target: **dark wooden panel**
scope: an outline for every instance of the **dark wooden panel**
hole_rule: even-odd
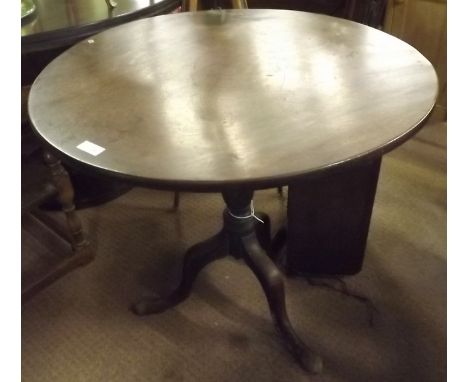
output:
[[[248,0],[249,8],[284,9],[296,10],[321,13],[333,15],[341,14],[350,0],[294,0],[290,1],[282,0]]]
[[[325,173],[320,177],[312,179],[305,179],[290,185],[288,196],[288,231],[286,263],[289,270],[299,274],[353,274],[359,272],[363,262],[368,232],[381,161],[379,158],[372,161],[360,163],[343,171],[332,171]]]
[[[367,25],[374,27],[379,27],[383,25],[384,16],[387,0],[295,0],[291,1],[281,0],[248,0],[249,8],[262,8],[285,9],[295,10],[318,13],[349,19]]]

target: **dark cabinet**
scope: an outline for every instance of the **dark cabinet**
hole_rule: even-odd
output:
[[[387,0],[295,0],[291,1],[279,0],[248,0],[249,8],[262,8],[285,9],[321,13],[329,15],[348,19],[375,27],[382,27]]]

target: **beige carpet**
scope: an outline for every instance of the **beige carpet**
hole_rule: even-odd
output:
[[[113,202],[80,212],[98,254],[93,263],[66,276],[36,296],[22,307],[22,373],[24,382],[129,381],[354,381],[358,382],[411,381],[442,381],[446,379],[446,133],[445,124],[427,127],[416,137],[384,158],[363,271],[345,279],[350,289],[371,299],[377,310],[374,326],[370,327],[367,306],[360,301],[327,288],[310,286],[304,279],[287,279],[287,303],[291,320],[302,339],[323,356],[325,367],[322,376],[309,376],[294,363],[276,334],[259,284],[244,263],[230,258],[212,264],[199,276],[192,296],[186,302],[162,314],[143,317],[134,316],[128,309],[129,304],[140,296],[156,291],[164,293],[177,284],[183,252],[191,245],[217,232],[221,223],[222,198],[217,194],[182,194],[179,212],[171,212],[172,193],[137,188]],[[255,193],[256,207],[270,214],[275,231],[285,219],[286,204],[273,189]]]

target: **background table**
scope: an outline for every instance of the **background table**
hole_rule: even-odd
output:
[[[345,20],[300,12],[272,10],[219,10],[156,17],[121,26],[95,36],[92,42],[81,42],[52,62],[37,78],[30,95],[30,116],[36,131],[51,148],[74,164],[146,186],[181,190],[222,192],[226,205],[223,230],[212,238],[189,249],[185,260],[181,284],[171,296],[144,301],[133,307],[138,314],[161,311],[186,299],[197,273],[208,263],[229,253],[243,258],[258,278],[266,294],[274,320],[294,356],[309,370],[319,370],[320,362],[295,335],[286,313],[282,280],[277,268],[267,256],[269,241],[268,225],[257,224],[251,209],[253,190],[280,186],[300,179],[316,176],[324,171],[379,157],[413,135],[431,112],[437,96],[437,78],[431,64],[412,47],[380,31]]]
[[[110,10],[105,0],[56,0],[52,1],[44,0],[35,0],[36,11],[22,22],[21,34],[22,54],[36,51],[47,50],[65,46],[69,46],[90,35],[95,34],[107,28],[145,17],[172,12],[180,4],[182,0],[120,0],[116,2],[117,6]]]

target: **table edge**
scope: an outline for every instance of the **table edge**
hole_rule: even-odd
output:
[[[222,180],[216,181],[182,180],[154,179],[125,174],[104,168],[95,166],[81,161],[61,151],[45,139],[36,129],[32,124],[32,129],[35,134],[43,144],[44,149],[49,150],[68,165],[80,171],[99,176],[106,176],[132,185],[164,190],[195,192],[222,192],[227,189],[236,188],[244,188],[254,190],[258,190],[286,186],[304,178],[310,179],[316,177],[322,176],[324,173],[346,171],[348,168],[365,161],[370,161],[380,157],[401,145],[411,138],[424,127],[435,108],[436,100],[434,100],[432,107],[426,115],[415,125],[404,133],[383,145],[354,156],[324,166],[277,176],[253,178],[249,179]]]

